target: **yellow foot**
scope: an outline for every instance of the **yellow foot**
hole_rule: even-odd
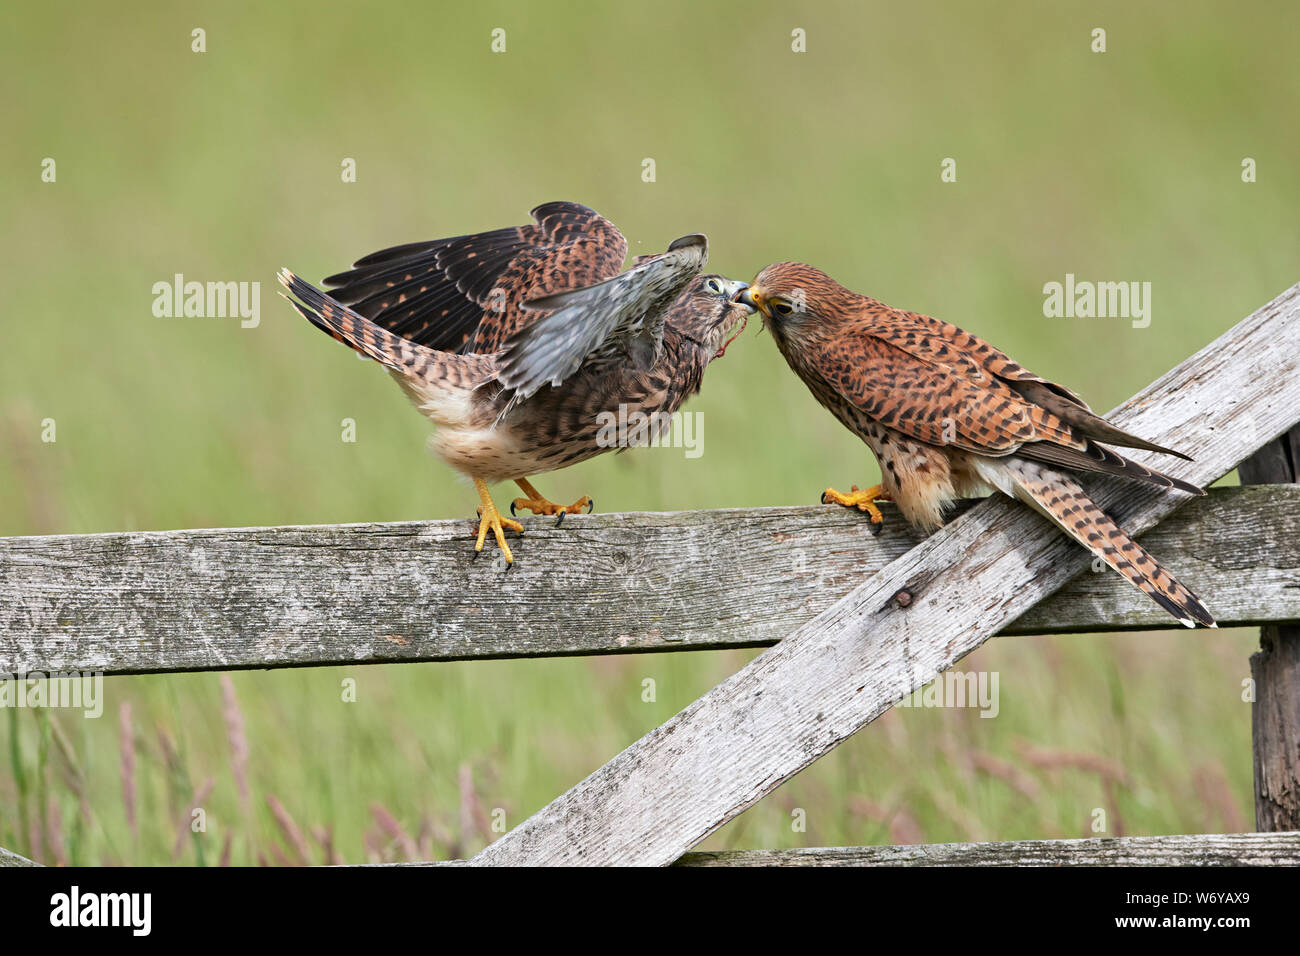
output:
[[[859,490],[858,486],[852,485],[850,494],[841,493],[832,488],[826,488],[821,497],[822,504],[836,504],[848,507],[854,507],[869,514],[873,534],[878,534],[883,524],[883,515],[875,504],[876,500],[891,500],[881,485],[876,485],[864,490]]]
[[[490,496],[486,485],[481,479],[475,478],[474,483],[479,493],[482,504],[479,510],[480,522],[475,548],[476,554],[483,549],[488,529],[491,529],[508,565],[513,563],[513,556],[505,540],[504,529],[508,528],[514,531],[522,533],[524,528],[520,522],[502,517]]]
[[[515,498],[510,506],[512,515],[516,514],[516,509],[523,508],[540,515],[558,515],[556,527],[560,526],[568,513],[580,513],[585,509],[589,515],[594,508],[594,502],[586,495],[569,505],[558,505],[545,498],[525,479],[517,479],[516,482],[527,497]]]

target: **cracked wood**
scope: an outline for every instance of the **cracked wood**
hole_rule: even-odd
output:
[[[859,583],[906,553],[920,541],[886,503],[886,528],[873,538],[862,514],[833,506],[637,515],[571,516],[558,531],[547,518],[530,521],[528,550],[507,573],[487,560],[471,561],[472,521],[38,537],[0,539],[0,673],[88,670],[124,673],[698,649],[769,645],[831,606]],[[1224,625],[1300,619],[1300,487],[1217,488],[1142,538],[1147,547],[1208,601]],[[1082,572],[1056,595],[1002,629],[1007,634],[1178,627],[1160,608],[1108,570]]]

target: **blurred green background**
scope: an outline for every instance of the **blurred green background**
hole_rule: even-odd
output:
[[[712,269],[746,280],[770,261],[799,258],[882,300],[959,323],[1108,410],[1300,278],[1296,37],[1300,11],[1294,4],[958,3],[658,3],[14,4],[5,7],[0,42],[7,102],[1,185],[6,336],[0,355],[0,535],[445,518],[473,516],[474,491],[424,450],[429,427],[387,377],[311,328],[273,295],[280,265],[315,280],[384,245],[521,223],[536,203],[581,200],[615,220],[640,254],[693,230],[709,234]],[[473,853],[490,837],[494,809],[512,826],[742,665],[753,651],[234,674],[224,693],[218,674],[109,679],[106,717],[9,710],[0,773],[0,844],[47,862],[112,863],[393,859]],[[1183,632],[992,641],[959,667],[1001,673],[1001,715],[986,721],[973,710],[895,710],[708,840],[711,848],[1087,836],[1101,807],[1109,835],[1251,829],[1249,706],[1240,700],[1255,632]],[[556,502],[591,493],[603,510],[658,510],[811,503],[826,484],[871,483],[878,471],[866,448],[817,407],[753,323],[689,407],[707,419],[702,458],[663,448],[602,458],[538,482]],[[1078,278],[1153,283],[1152,324],[1137,330],[1124,319],[1044,319],[1043,283]],[[154,318],[152,285],[178,272],[193,280],[261,282],[261,325],[245,330],[235,318]],[[183,829],[196,790],[209,816],[206,834]],[[239,730],[246,739],[248,798],[237,787]],[[357,680],[357,703],[339,701],[344,678]],[[641,702],[643,678],[657,680],[658,702]],[[957,182],[939,181],[944,158],[956,159]],[[340,441],[342,419],[356,420],[357,442]],[[506,30],[506,53],[490,51],[492,29]],[[1258,182],[1242,182],[1243,158],[1256,160]],[[206,30],[206,53],[191,52],[193,28]],[[342,160],[356,159],[357,182],[342,182]],[[1091,52],[1095,27],[1106,29],[1107,52]],[[791,52],[794,29],[806,30],[807,53]],[[43,158],[56,160],[57,181],[41,181]],[[41,441],[43,419],[56,421],[57,442]],[[656,182],[642,181],[643,159],[655,159]]]

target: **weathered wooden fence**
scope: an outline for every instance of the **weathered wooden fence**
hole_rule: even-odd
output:
[[[685,864],[1004,863],[1300,863],[1300,832],[705,854],[688,849],[995,634],[1033,634],[1177,626],[1117,575],[1085,573],[1090,557],[1028,509],[999,498],[973,503],[936,535],[918,541],[892,513],[877,538],[849,511],[827,507],[576,517],[556,531],[544,520],[528,524],[528,547],[508,573],[488,559],[473,563],[463,521],[36,537],[0,539],[0,673],[98,671],[113,674],[654,651],[777,645],[478,854],[471,863]],[[1160,465],[1176,476],[1206,485],[1238,466],[1244,483],[1195,500],[1108,478],[1086,482],[1095,499],[1154,552],[1207,601],[1222,625],[1262,625],[1262,651],[1252,659],[1257,826],[1263,831],[1300,831],[1300,431],[1300,289],[1296,285],[1111,413],[1121,427],[1192,454],[1196,461]]]

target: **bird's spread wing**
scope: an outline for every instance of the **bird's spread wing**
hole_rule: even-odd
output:
[[[707,262],[707,241],[703,235],[690,235],[674,241],[665,253],[640,258],[636,266],[612,278],[584,288],[548,295],[529,302],[527,308],[540,312],[540,318],[511,335],[502,347],[498,378],[504,387],[514,390],[517,401],[525,399],[547,384],[558,385],[588,361],[628,361],[647,369],[657,357],[662,341],[665,311]]]
[[[1015,453],[1022,457],[1076,469],[1121,475],[1194,493],[1203,493],[1198,487],[1152,470],[1096,443],[1100,440],[1163,451],[1167,450],[1125,433],[1092,413],[1083,402],[1067,390],[1030,373],[1001,352],[958,327],[911,313],[894,313],[890,316],[871,316],[850,335],[829,345],[819,362],[824,378],[841,396],[874,419],[916,440],[996,457]]]
[[[591,285],[618,274],[626,255],[627,241],[614,225],[589,208],[572,202],[551,202],[531,210],[535,223],[477,234],[408,244],[376,252],[357,261],[352,269],[324,279],[333,297],[390,332],[436,350],[481,353],[496,351],[510,334],[537,318],[523,306],[526,301],[564,290]]]

